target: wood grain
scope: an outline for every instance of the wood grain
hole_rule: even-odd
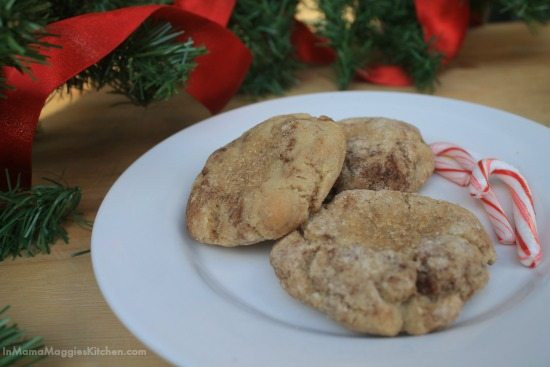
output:
[[[90,92],[73,100],[53,98],[43,112],[41,128],[34,146],[34,180],[38,182],[41,176],[61,177],[72,185],[79,185],[83,191],[81,209],[87,218],[93,219],[106,192],[116,179],[135,159],[169,135],[209,116],[206,110],[188,96],[184,95],[146,109],[120,104],[125,99],[104,92],[94,93]],[[125,366],[150,366],[167,364],[163,360],[145,347],[116,319],[103,299],[94,278],[89,254],[72,258],[71,253],[89,248],[91,232],[70,224],[69,231],[71,241],[69,245],[60,244],[55,246],[51,255],[27,259],[8,260],[0,264],[0,305],[9,303],[12,307],[9,313],[31,335],[42,335],[47,345],[56,348],[85,348],[89,346],[108,347],[112,349],[147,349],[147,357],[76,357],[72,359],[49,358],[38,365],[51,366],[106,366],[114,364]],[[550,126],[550,27],[539,28],[537,34],[532,35],[524,25],[512,23],[485,26],[470,32],[460,55],[440,76],[441,83],[434,94],[479,103],[509,111]],[[299,75],[299,84],[288,95],[336,90],[332,70],[328,67],[305,68]],[[412,91],[411,88],[392,89],[357,82],[351,85],[351,90],[389,90]],[[238,97],[232,100],[226,110],[254,102],[249,99]]]

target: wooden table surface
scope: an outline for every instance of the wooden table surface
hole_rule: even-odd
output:
[[[88,219],[93,219],[104,196],[117,177],[141,154],[171,134],[209,116],[206,110],[185,94],[146,109],[125,105],[112,106],[124,98],[103,93],[90,92],[78,98],[53,99],[43,111],[41,129],[34,146],[34,177],[37,183],[40,177],[61,177],[72,185],[79,185],[83,191],[83,198],[80,208]],[[90,366],[115,365],[142,366],[167,365],[164,361],[144,346],[119,322],[103,299],[94,278],[89,254],[71,258],[72,253],[89,248],[91,232],[74,225],[69,225],[70,245],[59,244],[54,247],[52,254],[26,259],[8,260],[0,264],[0,305],[11,304],[9,314],[31,335],[43,335],[46,345],[61,349],[96,347],[114,349],[146,349],[148,355],[139,357],[77,357],[70,359],[48,358],[38,365],[61,366],[65,365]],[[550,26],[539,29],[534,35],[522,24],[510,23],[489,25],[470,31],[460,55],[440,76],[440,84],[434,94],[478,103],[509,111],[550,126]],[[290,95],[336,90],[331,69],[326,66],[304,69],[299,74],[299,84],[287,93]],[[351,90],[395,90],[358,82],[351,85]],[[235,97],[226,109],[227,111],[254,101],[241,97]],[[413,92],[411,88],[394,89]],[[150,318],[155,316],[155,310],[151,310]]]

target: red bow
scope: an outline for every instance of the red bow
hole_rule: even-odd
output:
[[[14,90],[5,91],[6,99],[0,99],[0,168],[2,177],[6,167],[13,181],[19,174],[23,187],[29,187],[31,179],[31,160],[32,144],[39,115],[48,95],[78,73],[99,61],[117,47],[139,27],[149,16],[165,20],[185,31],[182,40],[191,37],[197,45],[204,45],[208,50],[207,54],[197,57],[197,67],[190,75],[186,90],[213,113],[219,111],[237,91],[252,61],[251,54],[238,38],[225,28],[236,0],[178,0],[175,6],[136,6],[100,13],[91,13],[51,23],[47,28],[47,32],[58,36],[43,41],[60,45],[62,48],[50,48],[42,51],[49,59],[48,65],[32,64],[30,68],[33,76],[22,74],[13,68],[6,67],[2,70],[7,80],[7,84],[13,86]],[[5,187],[6,183],[3,177],[0,181],[0,187]]]
[[[432,48],[444,54],[444,64],[457,55],[468,28],[469,14],[469,2],[465,0],[415,0],[415,6],[417,18],[422,27],[425,41],[435,40]],[[295,29],[293,37],[293,43],[297,51],[298,58],[306,62],[324,64],[333,62],[336,56],[335,52],[326,45],[326,41],[318,38],[304,25],[300,23]],[[371,83],[392,86],[406,86],[411,84],[411,79],[404,69],[395,65],[376,65],[357,70],[357,76]]]

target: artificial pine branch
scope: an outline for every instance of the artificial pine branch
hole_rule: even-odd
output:
[[[398,65],[403,67],[411,77],[416,88],[420,90],[429,90],[433,88],[437,78],[437,72],[441,64],[442,55],[430,49],[430,44],[433,40],[426,42],[421,27],[418,22],[413,2],[406,0],[393,0],[388,3],[388,7],[381,9],[380,14],[381,27],[374,31],[375,43],[381,55],[375,63]]]
[[[9,257],[33,256],[39,253],[50,253],[50,246],[60,239],[67,243],[68,236],[63,224],[66,219],[72,218],[81,223],[85,222],[76,210],[81,198],[81,193],[79,187],[67,187],[57,182],[48,179],[49,184],[33,186],[30,190],[23,190],[18,186],[12,188],[8,178],[8,190],[0,193],[0,262]]]
[[[0,353],[0,367],[10,366],[17,362],[28,365],[43,357],[39,356],[26,356],[24,351],[35,350],[43,348],[43,342],[41,337],[34,337],[30,338],[26,337],[23,331],[18,328],[17,324],[14,324],[11,319],[4,315],[9,306],[7,306],[0,310],[0,351],[8,350],[13,351],[11,355]]]
[[[431,52],[424,41],[422,31],[417,21],[413,3],[408,0],[365,1],[345,0],[318,0],[319,7],[325,18],[317,24],[318,32],[329,40],[330,44],[337,51],[337,60],[335,65],[340,89],[346,89],[354,76],[357,69],[370,65],[389,64],[402,66],[411,76],[416,87],[420,89],[427,89],[434,85],[441,58],[437,53]]]
[[[184,43],[176,40],[185,32],[175,30],[170,23],[152,20],[148,20],[120,46],[99,62],[68,81],[66,85],[67,90],[74,87],[81,90],[88,84],[97,90],[109,85],[115,93],[124,95],[134,104],[144,106],[157,101],[165,100],[178,93],[185,84],[189,74],[196,65],[193,58],[206,52],[206,48],[195,46],[193,41],[190,37]]]
[[[515,15],[519,19],[529,24],[538,23],[546,24],[550,19],[550,2],[547,0],[498,0],[497,4],[502,12],[509,12]]]
[[[82,90],[86,84],[97,90],[109,85],[115,93],[124,95],[134,104],[144,106],[157,101],[165,100],[178,93],[185,84],[190,73],[196,65],[193,60],[198,56],[206,52],[206,48],[195,46],[191,37],[184,42],[177,41],[184,32],[176,29],[168,22],[163,21],[147,20],[120,46],[99,62],[68,81],[66,85],[67,90],[73,87]],[[152,4],[164,4],[173,2],[169,0],[100,0],[83,2],[79,0],[51,0],[53,13],[61,19],[91,12],[107,11],[129,6]]]
[[[46,58],[40,52],[41,47],[51,47],[52,45],[41,41],[41,38],[47,34],[44,30],[44,26],[50,21],[50,5],[47,1],[31,0],[0,0],[0,97],[3,95],[1,91],[9,87],[6,84],[5,79],[1,74],[1,67],[6,66],[17,68],[21,72],[28,72],[28,66],[32,63],[46,63]]]
[[[337,80],[339,89],[346,89],[354,76],[357,69],[365,66],[368,61],[368,56],[371,54],[373,45],[371,31],[369,26],[370,18],[367,13],[360,11],[363,3],[352,0],[319,0],[318,5],[325,18],[317,24],[319,34],[326,38],[337,53],[337,58],[334,65],[337,75]],[[374,5],[376,5],[376,2],[368,2]]]
[[[299,64],[294,57],[294,49],[290,39],[294,22],[294,16],[298,0],[238,0],[230,21],[230,28],[245,44],[250,50],[253,56],[253,61],[239,92],[255,96],[269,94],[281,94],[296,82],[295,72]]]

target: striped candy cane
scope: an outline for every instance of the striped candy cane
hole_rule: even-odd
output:
[[[533,268],[541,261],[542,253],[535,217],[535,213],[532,195],[531,191],[526,180],[519,172],[516,168],[502,161],[495,159],[482,159],[477,164],[473,170],[469,186],[470,190],[470,194],[474,197],[483,199],[491,189],[489,185],[489,178],[493,176],[498,178],[507,185],[512,198],[515,229],[515,236],[519,260],[523,265]]]
[[[476,162],[472,155],[462,148],[451,143],[432,143],[431,147],[435,157],[435,172],[447,179],[461,186],[470,185],[472,196],[479,198],[488,216],[499,242],[503,244],[518,244],[518,255],[521,263],[532,268],[540,261],[542,254],[536,224],[531,192],[526,181],[515,168],[503,162],[492,159]],[[515,229],[510,220],[506,215],[497,197],[488,182],[490,175],[497,174],[510,188],[513,202]]]
[[[470,182],[470,178],[476,162],[472,155],[464,149],[454,144],[442,142],[430,144],[430,146],[435,156],[435,172],[447,179],[461,186],[468,186]],[[492,189],[488,187],[487,192],[480,199],[482,205],[485,210],[495,232],[498,241],[502,244],[514,244],[516,240],[512,223],[506,215],[496,195]]]

